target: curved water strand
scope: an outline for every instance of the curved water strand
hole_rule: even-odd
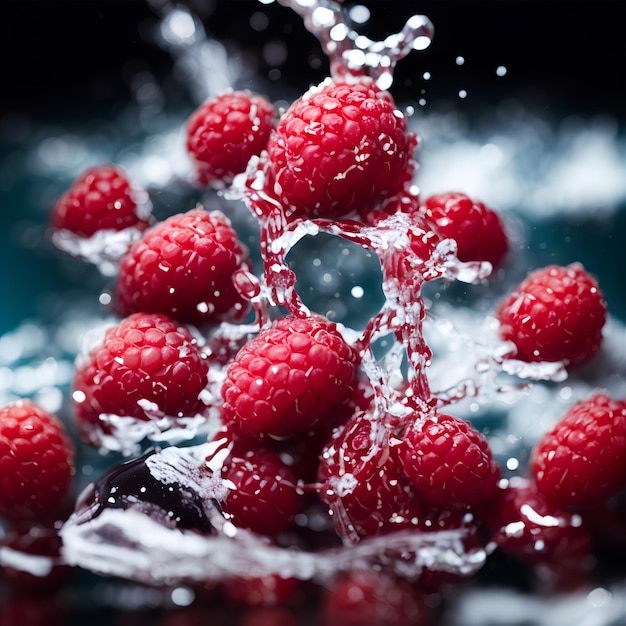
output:
[[[425,15],[414,15],[409,18],[400,32],[390,35],[381,41],[373,40],[361,34],[349,25],[349,16],[342,5],[331,0],[279,0],[279,3],[292,9],[301,16],[307,30],[317,37],[330,62],[331,76],[336,79],[344,79],[366,75],[372,78],[381,89],[388,89],[393,81],[393,72],[397,63],[413,50],[424,50],[431,44],[434,34],[434,25]]]

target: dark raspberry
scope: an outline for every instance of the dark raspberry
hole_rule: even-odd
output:
[[[357,570],[343,574],[333,583],[324,595],[322,613],[324,618],[323,623],[335,626],[426,626],[431,623],[432,610],[427,607],[423,598],[410,583],[384,572],[376,571]]]
[[[585,576],[593,563],[590,527],[579,514],[568,511],[554,501],[547,500],[530,480],[516,477],[501,491],[488,509],[486,519],[494,541],[502,552],[538,569],[537,573],[550,574],[549,578],[558,577],[572,580]]]
[[[228,446],[229,451],[221,467],[221,476],[228,488],[228,493],[220,504],[224,514],[235,526],[249,529],[263,535],[274,535],[287,529],[291,524],[301,505],[301,497],[297,485],[297,478],[292,468],[283,461],[279,453],[252,440],[233,437],[227,430],[218,434],[215,440],[224,439],[224,444],[216,448],[215,453],[221,453]],[[208,458],[206,465],[209,469],[215,456]]]

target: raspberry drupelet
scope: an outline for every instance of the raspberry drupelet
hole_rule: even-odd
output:
[[[263,330],[240,350],[228,369],[222,389],[224,422],[239,434],[254,438],[285,438],[315,429],[341,415],[343,407],[351,400],[356,384],[359,355],[343,338],[336,325],[316,314],[305,318],[284,317],[277,320],[269,327]]]
[[[406,118],[396,107],[389,93],[378,88],[372,83],[364,79],[358,83],[328,82],[308,91],[288,109],[271,135],[268,143],[269,167],[266,190],[281,201],[288,216],[340,218],[355,213],[366,214],[402,189],[412,177],[415,168],[413,153],[417,145],[416,137],[408,132]]]
[[[0,515],[11,522],[40,521],[53,518],[69,492],[74,472],[75,449],[63,424],[54,414],[47,412],[29,399],[19,400],[0,408]]]
[[[76,179],[68,190],[58,199],[53,208],[51,216],[51,224],[53,228],[68,231],[80,237],[90,237],[98,232],[111,230],[118,231],[132,227],[143,230],[149,226],[148,218],[151,211],[151,206],[147,192],[132,185],[126,173],[121,167],[109,163],[88,168]]]
[[[107,329],[102,341],[93,347],[84,362],[78,361],[73,381],[73,404],[81,436],[88,442],[99,446],[102,433],[111,435],[112,429],[105,416],[128,417],[143,421],[154,421],[164,417],[175,418],[194,416],[203,412],[206,408],[200,397],[208,382],[208,364],[190,331],[163,314],[136,313]]]
[[[237,269],[249,269],[247,248],[241,243],[229,220],[223,213],[196,208],[185,213],[177,214],[149,228],[121,259],[115,293],[116,311],[123,316],[138,312],[163,313],[179,321],[198,325],[226,320],[231,321],[241,320],[247,312],[247,303],[241,298],[231,278]]]
[[[506,297],[497,310],[496,316],[500,324],[502,337],[513,342],[516,346],[518,359],[530,362],[542,361],[555,362],[561,361],[571,367],[581,365],[591,360],[601,348],[602,334],[607,314],[606,302],[595,278],[587,272],[579,262],[565,266],[552,265],[533,271]]]
[[[265,148],[277,116],[276,108],[265,98],[248,91],[230,91],[209,99],[193,112],[188,122],[186,132],[186,148],[193,161],[198,182],[204,185],[229,185],[236,175],[244,171],[251,156],[258,155]]]

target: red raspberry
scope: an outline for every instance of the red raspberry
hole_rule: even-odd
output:
[[[463,193],[455,192],[449,192],[430,196],[424,201],[423,208],[424,217],[432,224],[434,229],[441,237],[454,239],[457,244],[457,256],[462,262],[477,261],[489,261],[494,268],[500,265],[508,250],[508,240],[502,223],[497,213],[480,202],[472,199]]]
[[[550,578],[557,576],[571,580],[585,574],[591,564],[592,546],[590,530],[589,526],[579,514],[567,511],[556,502],[548,500],[537,489],[535,484],[526,479],[516,477],[504,488],[485,511],[487,524],[492,534],[492,539],[503,553],[510,555],[538,569],[537,573],[550,574]]]
[[[273,535],[288,529],[300,507],[301,497],[297,489],[297,478],[292,469],[281,458],[280,454],[253,441],[234,437],[227,432],[218,434],[216,441],[223,437],[224,441],[206,461],[206,466],[210,471],[212,462],[217,454],[222,454],[227,445],[231,447],[221,467],[221,476],[229,487],[228,495],[220,502],[223,513],[235,526],[249,529],[263,535]]]
[[[301,586],[301,581],[294,578],[283,578],[276,574],[269,574],[264,576],[249,578],[234,578],[227,580],[224,584],[224,589],[227,599],[236,606],[259,607],[271,607],[290,604],[299,593]]]
[[[100,443],[100,433],[110,434],[111,429],[100,417],[108,415],[131,417],[143,421],[156,420],[165,416],[174,418],[192,416],[202,412],[206,408],[199,396],[208,384],[208,364],[189,330],[162,314],[136,313],[106,331],[103,341],[92,349],[85,362],[77,364],[73,384],[73,398],[76,417],[84,439],[96,445]]]
[[[446,414],[439,414],[428,418],[423,422],[417,421],[406,431],[401,449],[401,459],[404,470],[422,498],[435,507],[460,511],[478,507],[491,499],[495,494],[501,474],[499,466],[493,457],[486,438],[463,420]]]
[[[186,147],[195,164],[199,182],[206,185],[217,182],[230,183],[235,175],[244,171],[249,160],[254,155],[259,155],[266,146],[270,133],[273,129],[277,111],[269,101],[248,91],[236,91],[222,94],[206,101],[193,113],[188,121]]]
[[[378,571],[358,570],[342,574],[323,595],[323,623],[335,626],[381,626],[385,625],[402,626],[426,626],[431,623],[432,609],[428,609],[422,597],[411,584],[387,573]]]
[[[117,311],[123,316],[140,311],[166,314],[179,321],[199,324],[205,321],[232,320],[241,318],[248,308],[233,284],[232,275],[238,269],[248,269],[247,252],[225,215],[218,211],[208,212],[201,209],[195,209],[185,213],[175,215],[147,230],[121,259],[115,297]]]
[[[537,489],[546,497],[569,507],[587,507],[599,504],[614,494],[624,485],[626,468],[626,409],[621,403],[614,401],[604,394],[598,392],[587,399],[574,404],[551,430],[543,436],[534,448],[531,457],[531,471],[537,484]]]
[[[19,400],[0,409],[0,515],[11,521],[38,520],[55,515],[69,491],[74,471],[74,448],[61,421],[29,400]]]
[[[278,197],[290,215],[312,217],[338,218],[356,212],[365,215],[383,201],[398,192],[411,179],[414,169],[413,153],[417,143],[415,136],[407,132],[407,123],[404,115],[397,110],[389,93],[379,89],[369,82],[352,83],[329,83],[309,91],[289,108],[270,137],[268,148],[270,162],[267,188],[269,193]]]
[[[89,237],[102,230],[121,230],[132,227],[142,230],[148,226],[147,219],[151,206],[146,192],[132,186],[123,170],[116,166],[106,164],[90,168],[78,177],[71,186],[57,201],[52,211],[51,222],[54,228],[67,230],[81,237]]]
[[[23,558],[26,568],[21,568],[11,565],[8,561],[3,564],[2,572],[5,579],[16,588],[44,592],[52,591],[60,588],[67,579],[71,570],[70,566],[63,563],[61,555],[62,541],[55,527],[46,527],[33,526],[26,528],[14,528],[2,538],[2,549],[11,551],[17,555],[15,561],[17,566]],[[32,570],[27,569],[31,565],[36,565]],[[36,559],[31,562],[28,557]]]
[[[501,334],[504,339],[512,341],[517,346],[517,358],[526,361],[563,361],[566,365],[575,366],[588,361],[599,351],[602,340],[602,330],[605,323],[607,311],[605,301],[596,281],[578,262],[564,267],[553,265],[531,272],[527,277],[501,304],[496,314],[501,326]]]
[[[417,529],[424,531],[450,528],[453,516],[450,512],[437,511],[418,499],[410,482],[405,476],[397,454],[399,440],[395,440],[383,426],[373,421],[368,413],[358,413],[331,440],[323,452],[319,469],[320,497],[329,507],[337,533],[346,543],[353,543],[366,537],[382,535],[396,530]]]
[[[224,422],[231,425],[238,433],[259,438],[267,437],[282,438],[309,431],[331,421],[351,398],[355,388],[358,356],[356,351],[344,340],[336,325],[318,316],[312,316],[302,319],[289,316],[275,321],[272,326],[262,331],[241,349],[227,371],[227,376],[222,388]]]

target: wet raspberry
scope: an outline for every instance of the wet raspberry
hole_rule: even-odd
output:
[[[186,148],[194,162],[197,178],[201,184],[230,183],[235,175],[244,171],[249,160],[254,155],[259,155],[266,146],[277,112],[272,104],[262,96],[246,91],[232,91],[209,99],[194,111],[187,124]]]
[[[195,340],[187,328],[178,324],[164,314],[135,313],[107,330],[102,341],[92,349],[85,362],[78,364],[73,381],[73,397],[75,413],[81,433],[86,441],[99,444],[101,433],[110,433],[110,427],[100,416],[129,417],[144,421],[157,420],[163,417],[188,417],[204,412],[205,406],[199,396],[208,384],[208,365]]]
[[[396,109],[389,93],[379,89],[369,82],[352,83],[328,83],[310,91],[294,103],[281,119],[268,144],[270,164],[267,186],[269,193],[278,197],[283,204],[288,215],[336,218],[355,213],[365,215],[399,191],[411,178],[414,170],[413,153],[417,143],[415,136],[408,132],[405,116]]]
[[[221,453],[225,447],[229,445],[229,451],[221,468],[221,476],[228,488],[228,493],[220,503],[223,513],[236,526],[246,528],[263,535],[273,535],[287,529],[291,524],[301,505],[301,498],[297,486],[297,478],[292,468],[283,461],[279,453],[252,440],[235,437],[225,431],[219,433],[216,439],[224,438],[224,444],[216,448],[216,453]],[[210,467],[214,458],[207,458],[207,467]]]
[[[147,220],[150,210],[149,200],[146,192],[133,187],[125,172],[118,166],[106,164],[90,168],[81,174],[72,185],[57,201],[52,212],[51,223],[54,228],[67,230],[81,237],[90,237],[99,231],[110,230],[118,231],[132,226],[142,230],[149,225]]]
[[[233,284],[232,275],[237,269],[249,269],[247,258],[248,254],[226,216],[218,211],[207,212],[201,209],[194,209],[185,213],[175,215],[148,229],[121,259],[115,294],[117,312],[123,316],[138,312],[163,313],[179,321],[200,325],[205,322],[214,322],[226,319],[230,321],[240,320],[247,313],[247,305]]]
[[[494,497],[501,474],[499,466],[493,457],[486,438],[464,420],[445,414],[439,414],[422,421],[418,420],[406,431],[401,448],[401,459],[404,470],[421,497],[435,507],[453,510],[464,510],[478,507]]]
[[[75,450],[63,424],[56,416],[46,411],[29,400],[19,400],[0,408],[0,516],[12,521],[38,521],[53,518],[70,489],[74,468]]]
[[[600,350],[602,339],[602,332],[606,319],[606,304],[597,282],[578,262],[564,267],[553,265],[533,271],[512,292],[501,304],[496,313],[501,326],[502,337],[513,342],[517,349],[517,358],[526,361],[563,361],[572,367],[589,361]]]
[[[552,429],[542,437],[532,451],[530,466],[539,491],[546,497],[568,507],[589,507],[597,505],[616,493],[626,482],[626,409],[622,403],[614,401],[605,394],[598,393],[573,405]]]
[[[301,319],[289,316],[275,321],[272,326],[262,331],[241,349],[227,371],[227,376],[222,388],[224,422],[241,434],[256,438],[270,437],[282,438],[309,431],[333,420],[351,399],[356,383],[358,355],[354,349],[345,341],[335,325],[318,316]]]
[[[455,240],[458,247],[457,254],[460,261],[488,261],[495,267],[500,266],[508,250],[508,240],[501,220],[498,214],[484,204],[460,192],[449,192],[430,196],[423,202],[423,213],[426,219],[432,224],[435,231],[443,238],[450,238]]]

